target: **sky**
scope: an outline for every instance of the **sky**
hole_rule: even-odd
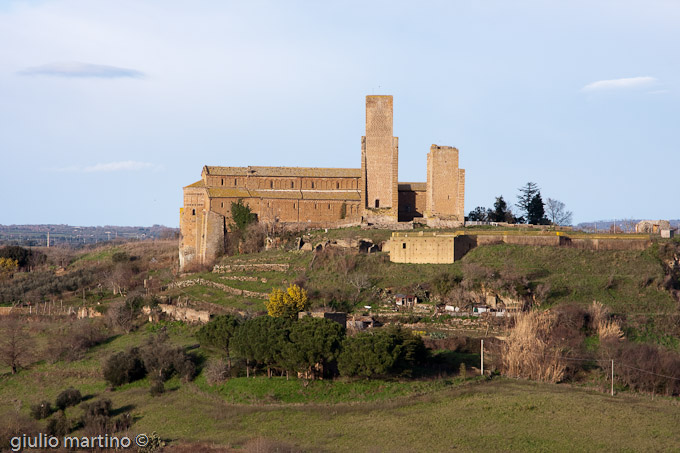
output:
[[[543,197],[564,201],[576,223],[599,219],[647,218],[658,219],[680,218],[678,199],[680,164],[680,3],[674,0],[558,1],[320,1],[27,0],[0,0],[0,224],[159,225],[178,227],[183,187],[199,180],[203,165],[243,166],[252,165],[359,168],[366,94],[394,95],[394,135],[399,137],[399,181],[426,181],[426,156],[431,144],[457,146],[466,176],[465,210],[492,206],[497,195],[516,204],[518,189],[529,181],[537,182]]]

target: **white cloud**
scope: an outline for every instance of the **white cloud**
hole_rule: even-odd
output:
[[[104,172],[127,171],[136,171],[148,169],[156,170],[160,168],[156,165],[148,162],[132,161],[118,161],[120,162],[99,163],[89,166],[76,166],[54,169],[51,171],[62,172],[70,172],[87,173]]]
[[[643,87],[647,87],[656,83],[658,79],[648,76],[640,76],[642,77],[637,77],[613,79],[596,81],[589,84],[583,87],[581,91],[619,90],[617,89],[630,89]]]
[[[144,76],[142,72],[132,69],[103,65],[75,62],[57,62],[36,67],[28,68],[19,72],[20,75],[26,75],[30,76],[39,75],[63,77],[88,78],[140,78]]]

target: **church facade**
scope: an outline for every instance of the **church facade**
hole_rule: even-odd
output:
[[[422,218],[427,224],[448,226],[464,221],[464,200],[465,170],[459,168],[458,150],[452,147],[432,145],[427,157],[427,183],[398,183],[398,138],[393,136],[393,96],[366,96],[366,134],[361,141],[361,168],[241,167],[204,166],[199,181],[184,187],[184,201],[180,213],[180,269],[192,263],[209,263],[223,251],[225,234],[230,222],[231,204],[240,200],[250,208],[261,222],[295,223],[310,227],[338,227],[363,223],[377,223],[387,225]]]

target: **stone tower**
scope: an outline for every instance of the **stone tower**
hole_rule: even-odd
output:
[[[398,138],[393,136],[393,97],[389,95],[368,95],[366,99],[366,136],[362,137],[362,191],[362,205],[365,210],[366,217],[383,218],[389,221],[396,221],[398,213]]]
[[[465,170],[459,168],[459,151],[455,147],[432,145],[427,157],[427,181],[425,217],[436,217],[443,220],[464,221],[464,200]]]

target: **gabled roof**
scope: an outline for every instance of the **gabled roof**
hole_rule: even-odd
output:
[[[201,188],[205,187],[204,181],[202,179],[194,183],[184,187],[185,188]]]

